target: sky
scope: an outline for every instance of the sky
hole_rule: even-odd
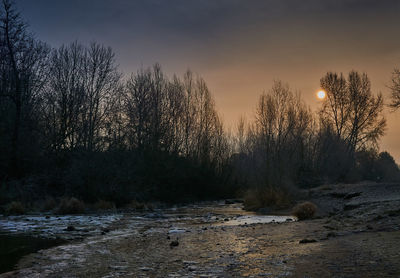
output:
[[[348,73],[353,70],[367,73],[371,79],[373,92],[381,92],[388,102],[390,93],[388,87],[394,67],[400,68],[400,0],[394,0],[231,0],[145,0],[141,1],[125,0],[16,0],[17,7],[38,39],[42,40],[55,47],[78,40],[83,43],[94,41],[113,47],[121,71],[126,75],[158,62],[170,76],[174,73],[181,75],[189,68],[204,78],[215,99],[217,108],[227,127],[234,130],[240,115],[252,121],[259,95],[271,88],[273,81],[278,79],[288,83],[292,89],[300,92],[304,100],[315,111],[321,106],[315,95],[319,88],[319,80],[329,71]],[[386,134],[381,140],[380,151],[389,151],[400,164],[400,110],[392,113],[387,108],[385,112],[388,122]]]

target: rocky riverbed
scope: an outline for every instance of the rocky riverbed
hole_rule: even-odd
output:
[[[68,243],[33,253],[22,258],[13,272],[3,273],[0,277],[400,277],[400,184],[365,184],[323,186],[307,191],[307,199],[317,204],[319,211],[315,219],[304,221],[296,221],[281,211],[277,217],[255,215],[241,210],[241,203],[229,204],[220,203],[196,205],[141,214],[129,213],[107,216],[101,221],[92,216],[92,225],[88,221],[66,220],[56,229],[50,229],[40,232],[40,220],[33,230],[43,237],[47,233],[58,238],[68,239]],[[9,222],[4,231],[25,222],[22,216],[20,220],[2,217],[0,223]],[[49,229],[51,219],[47,218]],[[25,224],[24,234],[28,231]]]

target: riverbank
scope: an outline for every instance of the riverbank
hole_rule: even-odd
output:
[[[226,205],[222,204],[211,207],[190,207],[147,217],[139,224],[130,220],[132,216],[126,215],[108,226],[109,231],[93,235],[80,240],[73,240],[68,244],[41,251],[24,257],[18,264],[17,270],[0,275],[0,277],[98,277],[398,277],[400,273],[400,186],[396,184],[383,184],[366,183],[354,185],[339,185],[323,186],[307,192],[308,199],[317,204],[319,211],[315,219],[303,221],[291,221],[284,218],[282,222],[258,223],[241,223],[233,225],[233,221],[253,214],[240,211],[241,204]]]

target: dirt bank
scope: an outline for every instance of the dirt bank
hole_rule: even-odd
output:
[[[229,225],[223,223],[235,218],[235,212],[219,214],[205,210],[196,212],[198,217],[190,218],[181,217],[154,221],[137,229],[129,225],[129,218],[122,218],[107,234],[91,236],[79,241],[74,241],[69,244],[41,251],[24,257],[20,262],[16,271],[0,275],[0,277],[244,277],[400,277],[400,184],[376,184],[367,183],[355,185],[344,185],[324,186],[309,191],[309,198],[320,207],[317,219],[298,222],[286,221],[282,223]],[[210,218],[216,221],[205,221]]]

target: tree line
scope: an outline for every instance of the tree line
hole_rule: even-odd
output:
[[[394,180],[399,178],[398,167],[388,153],[377,154],[377,145],[380,137],[384,134],[386,123],[382,113],[384,106],[382,94],[372,95],[370,81],[367,75],[352,71],[346,79],[342,74],[329,72],[321,80],[321,88],[328,93],[318,114],[312,113],[299,94],[292,91],[287,84],[277,80],[270,91],[260,96],[254,120],[248,123],[242,118],[234,135],[225,130],[210,91],[202,78],[188,70],[183,76],[167,77],[158,63],[150,68],[143,68],[127,77],[118,70],[113,49],[95,42],[85,45],[75,42],[54,48],[38,40],[29,32],[28,27],[10,0],[2,0],[0,15],[0,179],[5,196],[58,195],[77,196],[86,200],[109,199],[121,203],[134,199],[176,201],[232,196],[251,187],[272,188],[288,188],[293,185],[310,186],[326,182],[367,179],[380,180]],[[399,108],[399,70],[393,74],[391,107]]]

